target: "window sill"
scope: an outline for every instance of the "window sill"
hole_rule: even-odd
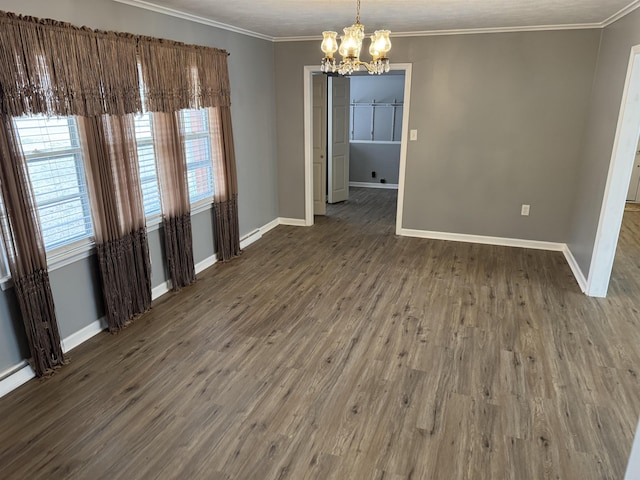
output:
[[[92,240],[87,240],[63,247],[47,254],[48,264],[48,271],[54,271],[91,256],[96,253],[95,242]],[[208,199],[204,199],[192,204],[191,216],[204,212],[213,208],[213,198]],[[147,219],[146,223],[148,232],[158,230],[162,224],[162,216],[159,214]],[[10,275],[0,277],[0,290],[5,291],[13,287],[13,281]]]
[[[159,229],[162,223],[162,216],[161,214],[157,214],[148,218],[147,218],[146,222],[147,232],[155,231]]]
[[[191,205],[191,214],[192,216],[203,212],[209,210],[213,208],[213,198],[207,198],[196,202]]]
[[[88,258],[95,253],[95,244],[93,240],[87,240],[69,246],[60,248],[55,251],[47,253],[47,267],[50,272],[62,268],[78,261],[84,258]],[[0,290],[5,291],[14,286],[11,276],[7,276],[0,278]]]

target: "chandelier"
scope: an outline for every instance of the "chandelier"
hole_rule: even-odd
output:
[[[357,6],[356,23],[343,29],[344,33],[341,37],[341,42],[339,48],[337,41],[337,32],[324,30],[321,48],[325,55],[321,64],[321,71],[325,73],[337,73],[341,75],[349,75],[355,71],[360,71],[361,67],[365,67],[369,74],[381,74],[390,70],[389,60],[386,55],[391,48],[391,42],[389,38],[390,30],[377,30],[370,37],[371,41],[369,51],[372,58],[371,62],[360,61],[360,54],[363,40],[365,36],[364,27],[360,22],[360,0],[357,0]],[[343,59],[338,64],[333,55],[337,50]]]

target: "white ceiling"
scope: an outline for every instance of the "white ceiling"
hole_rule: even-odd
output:
[[[361,21],[366,27],[367,33],[384,27],[395,33],[417,32],[422,33],[473,30],[500,30],[601,27],[640,6],[640,0],[393,0],[362,0]],[[281,39],[293,37],[320,37],[322,30],[339,30],[355,22],[356,0],[148,0],[114,0],[201,21],[218,23],[271,39]]]

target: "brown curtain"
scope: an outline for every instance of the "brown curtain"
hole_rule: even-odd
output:
[[[228,75],[226,51],[154,38],[140,37],[138,47],[146,109],[153,112],[153,127],[163,212],[166,254],[174,289],[195,282],[195,271],[193,267],[192,238],[185,154],[183,148],[183,133],[178,114],[179,110],[230,106],[230,88]],[[217,215],[224,221],[234,216],[236,197],[227,205],[220,205],[229,211],[230,215]],[[222,150],[226,152],[226,144]]]
[[[32,190],[26,162],[10,116],[0,114],[0,184],[6,216],[3,223],[3,237],[15,290],[26,331],[35,372],[39,376],[47,375],[65,362],[62,350],[48,274],[44,243],[40,227],[36,204]]]
[[[212,143],[212,157],[214,164],[214,202],[218,251],[219,258],[223,261],[229,260],[241,254],[240,246],[238,212],[238,191],[233,134],[230,108],[226,106],[208,109]]]
[[[183,137],[184,131],[179,112],[166,113],[157,112],[152,114],[152,132],[157,165],[163,220],[165,253],[173,290],[177,290],[191,284],[195,281],[195,272],[193,254],[191,221],[186,162]]]
[[[142,72],[145,104],[148,111],[172,113],[184,109],[195,109],[230,105],[230,89],[227,68],[227,52],[219,49],[185,44],[168,40],[140,36],[138,50]]]
[[[151,271],[137,153],[133,114],[123,115],[106,115],[94,117],[78,117],[78,123],[84,149],[86,169],[106,314],[110,331],[116,332],[123,328],[137,315],[149,309],[151,305]]]
[[[53,20],[22,16],[0,11],[0,74],[1,108],[3,113],[13,116],[42,113],[51,116],[119,114],[141,111],[141,106],[137,62],[137,37],[129,34],[96,31]]]

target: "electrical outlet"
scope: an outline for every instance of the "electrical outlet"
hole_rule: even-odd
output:
[[[372,171],[371,173],[371,177],[374,178],[376,178],[377,174],[376,175],[376,171]]]
[[[416,129],[412,129],[411,131],[410,129],[410,141],[417,141],[418,137],[418,132]]]
[[[524,216],[529,216],[530,212],[530,205],[526,204],[523,204],[521,208],[521,215]]]

